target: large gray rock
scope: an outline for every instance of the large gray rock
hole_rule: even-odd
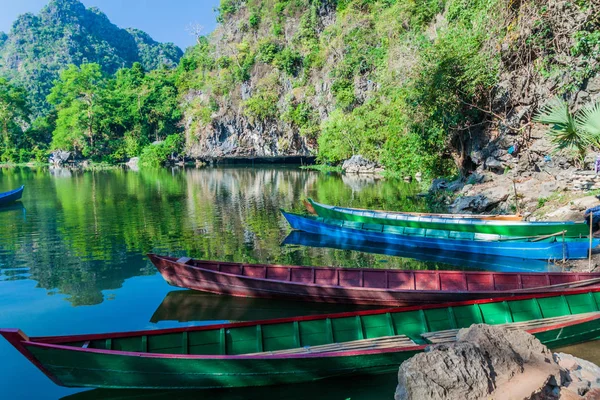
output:
[[[451,399],[470,400],[490,398],[498,399],[507,398],[532,398],[537,393],[545,393],[549,385],[551,390],[561,383],[561,373],[559,365],[554,361],[552,353],[533,336],[523,331],[485,325],[474,325],[467,329],[461,329],[458,334],[456,343],[432,346],[427,352],[418,354],[401,365],[398,376],[399,382],[394,400],[439,399]]]
[[[138,171],[139,169],[139,157],[134,157],[130,159],[126,164],[129,168],[135,171]]]
[[[57,151],[52,152],[49,158],[49,162],[53,165],[57,167],[61,166],[68,161],[71,156],[71,152],[60,150],[55,150]]]
[[[348,174],[379,174],[385,171],[384,169],[374,162],[368,160],[360,155],[353,155],[351,158],[345,161],[342,166],[343,171]]]

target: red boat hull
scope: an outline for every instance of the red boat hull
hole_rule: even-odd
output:
[[[417,271],[306,267],[228,263],[182,259],[149,255],[150,259],[167,282],[175,286],[206,292],[233,296],[364,305],[399,306],[482,299],[496,297],[569,290],[570,287],[600,287],[600,273],[508,273],[457,271]]]

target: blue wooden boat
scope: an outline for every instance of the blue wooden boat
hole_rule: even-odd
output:
[[[510,272],[561,272],[560,267],[544,260],[539,260],[494,256],[482,254],[446,251],[442,252],[433,252],[427,248],[422,249],[394,244],[369,242],[309,233],[302,231],[294,230],[282,241],[281,245],[294,246],[300,246],[346,250],[413,259],[435,264],[436,269],[445,269],[441,263],[459,270],[469,269],[485,271]]]
[[[24,185],[19,188],[8,192],[2,193],[0,193],[0,206],[2,206],[10,204],[21,199],[24,188]]]
[[[340,220],[333,220],[290,213],[280,210],[293,229],[313,233],[368,242],[385,243],[417,248],[426,248],[441,251],[459,252],[544,260],[587,258],[590,244],[589,239],[585,238],[564,238],[560,236],[519,238],[515,237],[504,237],[497,235],[479,234],[471,232],[442,231],[355,222]],[[592,248],[600,244],[600,239],[593,238],[592,243]]]

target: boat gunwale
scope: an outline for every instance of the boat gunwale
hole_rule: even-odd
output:
[[[468,219],[496,221],[523,221],[523,214],[463,214],[441,213],[413,212],[386,210],[375,210],[359,208],[348,208],[346,209],[361,211],[372,211],[382,213],[387,213],[399,215],[404,215],[416,217],[435,217],[449,219]],[[331,207],[337,207],[339,206],[326,205],[315,201],[311,198],[306,198],[310,205],[316,204]]]
[[[135,331],[95,334],[88,334],[61,336],[47,336],[30,338],[31,341],[51,344],[55,343],[100,340],[110,338],[119,338],[148,335],[159,335],[173,333],[204,331],[230,327],[234,328],[261,325],[269,325],[299,321],[324,320],[330,318],[338,318],[373,315],[377,315],[395,312],[403,312],[463,306],[478,304],[499,303],[506,301],[515,301],[544,298],[577,295],[591,292],[593,293],[600,292],[600,288],[589,288],[570,291],[559,291],[548,293],[526,294],[514,296],[497,297],[485,299],[470,300],[432,304],[386,308],[371,310],[358,311],[291,317],[273,319],[213,324],[198,326]],[[0,333],[4,331],[0,328]],[[600,304],[596,305],[600,308]]]
[[[22,186],[16,189],[6,192],[0,193],[0,199],[13,195],[18,193],[24,189],[24,185],[22,185]]]
[[[383,224],[373,224],[384,227],[382,231],[378,231],[354,227],[344,226],[343,223],[352,221],[341,220],[310,215],[304,215],[290,212],[280,209],[280,211],[289,223],[293,230],[303,230],[294,228],[288,217],[299,220],[303,219],[309,221],[314,224],[325,225],[337,231],[351,231],[351,233],[387,235],[392,237],[416,240],[423,240],[450,243],[491,244],[508,244],[521,243],[530,244],[535,243],[548,245],[543,249],[549,249],[557,245],[585,243],[589,242],[589,237],[566,237],[564,242],[559,239],[556,235],[540,235],[520,237],[521,236],[508,236],[493,234],[482,234],[487,235],[498,236],[497,240],[482,240],[458,238],[429,236],[423,235],[412,235],[403,233],[387,232],[384,231],[385,227],[392,226]],[[593,237],[593,248],[600,244],[600,238]],[[550,239],[553,241],[547,241],[535,240],[540,238],[546,239]],[[438,230],[436,231],[457,232],[459,231]],[[333,224],[336,221],[341,222],[342,225]],[[463,250],[462,252],[471,253]],[[309,231],[304,232],[313,233]]]
[[[478,294],[491,293],[506,294],[514,292],[535,293],[534,290],[548,290],[553,285],[540,286],[528,288],[501,290],[456,290],[432,289],[428,290],[414,289],[403,289],[375,288],[352,286],[330,285],[324,285],[313,283],[294,282],[290,281],[265,278],[252,277],[241,274],[228,273],[204,268],[189,264],[180,263],[175,260],[167,260],[183,267],[195,269],[222,276],[241,278],[252,281],[259,282],[265,282],[280,283],[299,287],[304,286],[327,289],[347,289],[362,292],[399,292],[425,294],[450,293],[457,294]],[[479,275],[490,275],[495,276],[503,274],[515,276],[531,275],[540,276],[560,276],[564,273],[557,272],[549,273],[538,272],[526,273],[510,272],[506,273],[498,272],[476,271],[447,271],[451,275],[460,275],[465,276],[475,272]],[[369,269],[357,268],[354,271],[383,272],[387,271],[415,273],[426,272],[439,276],[441,271],[425,271],[382,269]],[[323,270],[333,270],[335,268],[274,265],[272,266],[276,268],[316,269]],[[228,263],[223,261],[223,264],[236,264],[242,266],[270,267],[270,265],[260,264]],[[152,255],[160,259],[171,258],[154,254]],[[564,283],[567,284],[575,284],[584,280],[582,280]],[[340,270],[347,271],[353,271],[351,268],[340,268]],[[600,273],[583,273],[595,275],[600,279]],[[567,293],[572,293],[565,288],[562,292]],[[155,265],[155,266],[161,273],[162,269]],[[221,264],[219,261],[212,264]],[[577,273],[566,273],[575,275]],[[191,259],[195,261],[205,261]],[[190,288],[185,289],[196,290]],[[559,293],[555,291],[552,293]]]
[[[328,210],[358,217],[399,221],[433,223],[467,225],[502,226],[518,227],[539,226],[577,226],[586,224],[584,220],[578,221],[548,221],[498,220],[477,218],[459,217],[448,217],[421,215],[415,215],[405,214],[401,212],[394,212],[379,210],[358,209],[354,208],[329,205],[320,203],[313,200],[309,199],[312,205],[327,209]],[[392,218],[388,218],[383,214],[393,214],[406,217],[405,219]],[[375,215],[358,215],[355,213],[363,213],[365,212],[372,213]]]
[[[120,356],[143,358],[149,358],[203,360],[266,360],[289,359],[320,358],[346,357],[401,352],[420,351],[433,344],[418,345],[407,347],[397,347],[385,349],[378,349],[356,350],[320,353],[282,354],[270,354],[266,353],[262,354],[246,355],[242,354],[238,355],[212,355],[200,354],[196,355],[184,354],[156,353],[132,352],[127,351],[83,348],[51,343],[44,343],[36,340],[36,338],[30,338],[29,340],[19,342],[22,346],[27,347],[27,346],[45,349],[50,349],[81,352],[86,353]],[[594,315],[542,327],[525,330],[525,332],[532,334],[544,332],[581,324],[593,321],[600,319],[600,311]],[[26,348],[24,349],[31,354]]]

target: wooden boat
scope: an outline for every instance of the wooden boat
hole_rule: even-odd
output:
[[[373,400],[382,397],[378,394],[388,394],[395,392],[397,385],[397,371],[391,373],[372,376],[354,376],[351,380],[344,376],[329,379],[324,382],[319,381],[299,383],[285,386],[282,390],[278,390],[276,396],[277,400],[296,400],[319,399],[341,400],[345,399],[358,400]],[[252,387],[220,389],[207,389],[202,391],[200,398],[198,390],[141,389],[137,390],[127,389],[96,389],[83,391],[63,397],[61,400],[179,400],[197,400],[201,399],[214,400],[249,400],[274,399],[274,388],[269,386],[260,386]]]
[[[207,388],[261,386],[306,382],[343,375],[373,375],[396,371],[400,364],[432,343],[444,343],[453,341],[459,328],[481,323],[507,326],[512,329],[522,329],[534,335],[544,344],[552,348],[600,338],[600,288],[564,294],[559,293],[463,302],[434,305],[238,323],[132,332],[30,338],[17,329],[1,329],[0,333],[19,351],[57,384],[74,387],[125,388]]]
[[[463,232],[432,230],[355,222],[300,215],[286,212],[282,210],[283,214],[293,229],[300,230],[311,233],[371,242],[384,243],[446,251],[473,253],[531,259],[549,260],[587,258],[590,246],[590,241],[586,238],[564,238],[555,236],[545,237],[507,237],[469,232]],[[592,249],[600,243],[600,239],[595,238],[591,240]]]
[[[11,191],[0,193],[0,206],[2,206],[10,204],[21,199],[24,188],[24,185],[19,188]]]
[[[479,214],[459,214],[435,213],[395,211],[375,210],[375,211],[389,214],[400,215],[431,217],[436,217],[448,219],[461,219],[463,218],[472,219],[499,221],[521,221],[524,217],[520,214],[493,215]],[[308,201],[304,200],[303,202],[308,212],[317,216],[317,212],[313,206],[313,201],[309,198]],[[368,209],[354,208],[354,210],[373,211]]]
[[[513,236],[531,236],[550,235],[563,232],[566,237],[584,237],[589,235],[589,226],[584,222],[563,221],[545,222],[508,221],[498,220],[487,220],[468,218],[446,218],[438,216],[416,216],[393,213],[332,206],[318,203],[309,198],[308,200],[319,217],[330,219],[336,219],[371,224],[389,225],[423,229],[444,230]]]
[[[352,268],[334,268],[249,264],[196,260],[185,257],[179,258],[149,254],[148,256],[166,281],[172,285],[205,292],[242,297],[271,298],[302,301],[369,305],[400,306],[511,296],[527,293],[541,293],[589,286],[600,287],[600,273],[505,273],[462,271],[395,270]]]
[[[280,244],[288,246],[300,246],[326,248],[364,252],[374,254],[379,254],[397,257],[409,258],[429,263],[433,269],[445,269],[474,270],[504,272],[562,272],[561,268],[555,264],[540,260],[524,259],[512,257],[494,256],[482,254],[445,251],[441,252],[432,252],[431,250],[412,247],[404,247],[400,245],[392,245],[385,243],[368,242],[344,238],[339,238],[327,235],[316,234],[293,230],[288,235]]]

